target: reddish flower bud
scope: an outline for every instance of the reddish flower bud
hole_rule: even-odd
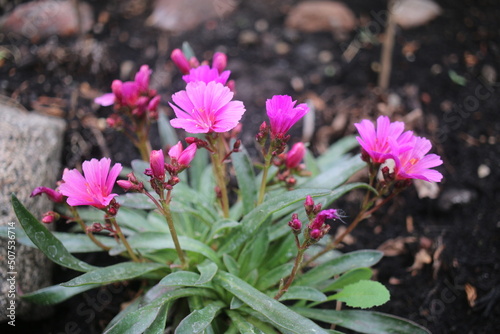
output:
[[[320,239],[323,235],[322,231],[318,229],[314,229],[309,232],[309,234],[311,238],[316,240]]]
[[[286,167],[290,169],[298,167],[302,161],[305,155],[306,151],[306,149],[304,143],[300,142],[298,142],[292,146],[291,150],[287,153],[286,158]]]
[[[137,85],[139,90],[143,93],[147,93],[149,89],[150,74],[151,75],[152,74],[152,70],[150,70],[148,65],[141,65],[140,70],[136,73],[135,78],[135,80],[134,80]]]
[[[150,164],[152,175],[155,178],[160,180],[164,180],[165,176],[165,164],[164,155],[162,150],[153,150],[150,155]]]
[[[182,143],[180,141],[170,149],[168,153],[174,165],[177,164],[181,166],[188,166],[194,157],[196,153],[197,145],[194,143],[190,144],[185,150],[183,150]]]
[[[133,189],[134,189],[135,185],[131,182],[126,180],[119,180],[118,179],[117,184],[126,191]]]
[[[224,53],[218,52],[216,52],[213,57],[212,68],[213,68],[217,69],[219,73],[222,73],[226,67],[227,65],[227,57]]]
[[[188,74],[191,68],[189,61],[188,61],[183,52],[180,49],[176,49],[172,51],[171,55],[171,59],[183,74]]]
[[[314,209],[314,202],[313,198],[309,195],[308,195],[305,200],[304,205],[306,213],[309,215],[311,214],[313,209]]]
[[[59,192],[50,188],[44,187],[36,187],[32,192],[30,196],[31,197],[37,196],[41,194],[46,194],[48,198],[52,201],[56,203],[62,203],[64,199],[63,200],[63,195]]]
[[[298,218],[298,216],[295,212],[293,215],[292,213],[292,217],[291,221],[288,222],[289,227],[290,227],[295,231],[301,231],[302,227],[302,223]]]
[[[60,215],[57,213],[53,211],[49,211],[45,213],[44,214],[42,220],[43,223],[48,224],[52,223],[60,219]]]
[[[149,102],[147,108],[150,111],[156,111],[160,102],[161,98],[159,95],[155,95]]]

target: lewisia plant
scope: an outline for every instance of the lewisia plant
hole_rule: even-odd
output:
[[[157,94],[149,88],[150,69],[143,66],[133,82],[113,83],[112,92],[102,104],[112,101],[114,118],[129,122],[132,130],[158,118],[161,147],[151,148],[149,133],[136,132],[134,136],[141,159],[132,161],[131,168],[124,168],[107,158],[82,162],[83,175],[78,169],[65,170],[55,190],[45,186],[34,189],[32,196],[44,194],[57,204],[56,211],[49,211],[42,218],[43,224],[61,220],[77,225],[68,232],[50,232],[13,195],[12,202],[23,231],[18,231],[19,242],[39,249],[56,264],[82,273],[67,282],[23,294],[24,300],[45,305],[60,303],[77,294],[111,284],[120,284],[134,290],[122,311],[102,329],[104,333],[287,333],[341,333],[345,330],[366,333],[429,333],[426,329],[410,321],[369,310],[390,300],[388,290],[373,279],[372,267],[382,258],[382,253],[373,249],[342,253],[343,240],[356,226],[410,185],[413,178],[438,183],[443,176],[433,168],[442,164],[439,156],[428,153],[431,148],[429,140],[404,131],[404,124],[382,116],[374,123],[366,119],[356,124],[360,136],[342,138],[321,156],[314,157],[307,144],[293,140],[289,132],[309,110],[306,104],[297,102],[289,95],[270,96],[266,104],[267,116],[255,137],[262,157],[251,157],[238,137],[246,108],[228,86],[225,55],[217,53],[211,66],[198,60],[185,48],[173,50],[172,59],[184,75],[186,87],[170,97],[171,119],[151,105]],[[343,212],[336,200],[356,189],[366,192],[358,212]],[[117,257],[113,265],[101,267],[83,261],[72,254],[102,251],[102,257]],[[345,183],[368,164],[366,182]],[[351,153],[360,143],[361,154]],[[345,224],[344,232],[337,230]]]

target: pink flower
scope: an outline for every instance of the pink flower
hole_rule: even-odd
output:
[[[395,163],[394,173],[397,180],[414,179],[419,179],[431,182],[441,182],[443,175],[439,172],[430,168],[438,166],[443,163],[439,156],[435,154],[427,154],[432,147],[431,143],[428,139],[420,137],[414,137],[412,143],[412,149],[401,152],[397,143],[392,142],[393,152],[390,157],[394,159]]]
[[[173,164],[177,164],[183,166],[188,166],[193,159],[196,153],[197,145],[194,143],[191,144],[184,150],[181,142],[180,141],[170,149],[168,153],[171,159]]]
[[[306,151],[304,143],[300,142],[294,144],[291,149],[287,153],[285,163],[287,168],[290,169],[298,167],[305,155]]]
[[[230,75],[230,71],[223,71],[221,74],[217,68],[211,68],[207,65],[203,65],[196,68],[192,68],[189,72],[189,74],[183,76],[183,80],[187,83],[198,81],[202,81],[206,83],[213,81],[220,83],[225,85]]]
[[[94,99],[94,102],[102,106],[110,106],[114,104],[115,100],[115,94],[113,93],[107,93],[103,95]]]
[[[356,138],[363,149],[371,158],[373,163],[382,163],[387,159],[388,155],[391,151],[390,141],[394,140],[398,142],[402,151],[407,150],[411,148],[411,138],[413,137],[412,132],[408,131],[402,135],[404,128],[404,122],[393,122],[392,124],[387,116],[379,116],[377,120],[377,129],[375,130],[374,124],[368,120],[363,120],[355,125],[360,135]]]
[[[171,125],[176,128],[182,128],[190,133],[226,132],[236,127],[242,116],[245,111],[245,107],[241,101],[231,101],[234,94],[226,87],[221,84],[212,81],[208,83],[200,81],[188,83],[185,91],[180,91],[171,96],[174,104],[170,103],[170,105],[173,109],[177,118],[170,121]]]
[[[312,230],[317,229],[321,229],[326,220],[326,219],[341,220],[345,217],[343,214],[343,210],[331,209],[327,209],[329,210],[323,210],[319,212],[313,221],[309,224],[309,228]]]
[[[117,163],[110,169],[111,159],[107,158],[102,158],[101,160],[93,159],[89,161],[84,161],[82,167],[83,171],[83,175],[75,169],[65,171],[62,178],[64,183],[60,185],[59,189],[62,195],[67,196],[67,203],[71,206],[90,205],[102,209],[109,205],[111,201],[117,194],[111,193],[115,182],[122,168],[121,164]]]
[[[296,101],[292,101],[291,97],[287,95],[276,95],[266,101],[266,106],[267,114],[270,120],[271,136],[275,138],[286,134],[292,126],[304,116],[309,110],[306,104],[300,104],[295,107]]]
[[[148,65],[142,65],[139,70],[136,74],[134,80],[138,88],[141,93],[147,94],[149,90],[149,85],[150,77],[153,71],[149,69]]]

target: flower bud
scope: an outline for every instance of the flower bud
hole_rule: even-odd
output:
[[[213,57],[212,68],[214,68],[218,70],[219,74],[223,72],[227,65],[227,57],[224,53],[218,52],[216,52]]]
[[[293,215],[292,213],[292,217],[291,221],[288,222],[289,227],[291,227],[293,231],[298,231],[300,232],[302,228],[302,223],[298,218],[298,214],[294,213]]]
[[[188,61],[183,52],[179,49],[174,49],[171,54],[171,59],[183,74],[188,74],[191,68],[189,61]]]
[[[313,239],[317,240],[321,238],[323,234],[321,230],[317,229],[314,229],[309,232],[310,237]]]
[[[59,192],[50,188],[44,187],[36,187],[32,192],[30,196],[31,197],[37,196],[41,194],[46,194],[48,198],[52,201],[56,203],[62,203],[64,199],[63,200],[63,195]]]
[[[150,156],[150,164],[152,175],[155,178],[160,180],[164,180],[165,176],[165,164],[164,155],[162,150],[152,150]]]
[[[289,169],[296,168],[299,166],[305,155],[306,151],[304,143],[300,142],[294,144],[290,150],[286,155],[286,158],[285,163],[287,168]]]
[[[57,213],[53,211],[49,211],[45,213],[44,214],[42,220],[43,223],[48,224],[52,223],[60,219],[60,215]]]
[[[138,87],[140,92],[143,93],[147,93],[149,89],[149,85],[150,77],[152,70],[150,70],[148,65],[143,65],[139,68],[141,69],[136,73],[135,78],[134,80]]]
[[[305,210],[308,216],[311,215],[314,208],[314,202],[313,198],[309,195],[307,195],[307,196],[304,203]]]

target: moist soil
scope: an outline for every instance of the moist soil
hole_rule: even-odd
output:
[[[396,29],[389,91],[382,92],[377,86],[386,2],[354,0],[347,3],[365,28],[359,27],[340,42],[331,32],[305,33],[285,28],[286,13],[297,1],[242,1],[229,16],[206,21],[193,30],[177,34],[163,32],[144,24],[153,7],[150,1],[89,1],[96,21],[91,31],[75,37],[32,40],[19,35],[0,33],[0,43],[17,54],[0,61],[0,88],[4,101],[68,120],[61,166],[76,167],[85,159],[107,156],[126,165],[140,156],[123,136],[103,127],[103,120],[111,112],[92,103],[92,99],[109,90],[113,79],[129,80],[143,63],[154,69],[152,84],[162,95],[162,105],[169,115],[168,101],[171,94],[183,88],[181,76],[169,59],[170,51],[188,41],[200,59],[209,59],[214,50],[228,53],[231,76],[236,81],[237,99],[244,101],[247,109],[243,122],[242,140],[254,156],[259,155],[252,139],[259,125],[265,118],[265,100],[275,94],[288,94],[301,101],[308,99],[315,105],[315,132],[310,140],[313,153],[321,153],[327,145],[354,131],[353,122],[387,113],[392,119],[406,121],[407,128],[433,141],[433,151],[442,157],[444,164],[438,168],[445,176],[437,192],[431,191],[435,199],[421,198],[422,186],[408,188],[403,194],[359,226],[346,241],[343,250],[383,249],[387,254],[375,268],[376,276],[391,291],[391,302],[374,309],[410,319],[426,327],[433,333],[496,333],[500,327],[500,151],[500,95],[496,75],[500,69],[500,6],[495,0],[467,1],[438,0],[443,11],[441,16],[422,27],[406,30]],[[18,319],[15,330],[21,333],[99,333],[126,302],[133,298],[136,286],[117,285],[88,292],[56,306],[52,317],[36,322]],[[355,192],[335,205],[354,215],[359,199]],[[55,283],[66,281],[77,274],[56,266],[53,274]],[[81,258],[88,262],[104,265],[113,260],[98,254],[88,254]],[[1,10],[6,13],[21,1],[11,1]],[[343,55],[350,45],[356,50],[347,60]],[[300,139],[300,130],[294,130],[292,141]],[[2,332],[11,332],[13,328],[1,324]],[[158,147],[159,141],[153,132],[153,144]]]

